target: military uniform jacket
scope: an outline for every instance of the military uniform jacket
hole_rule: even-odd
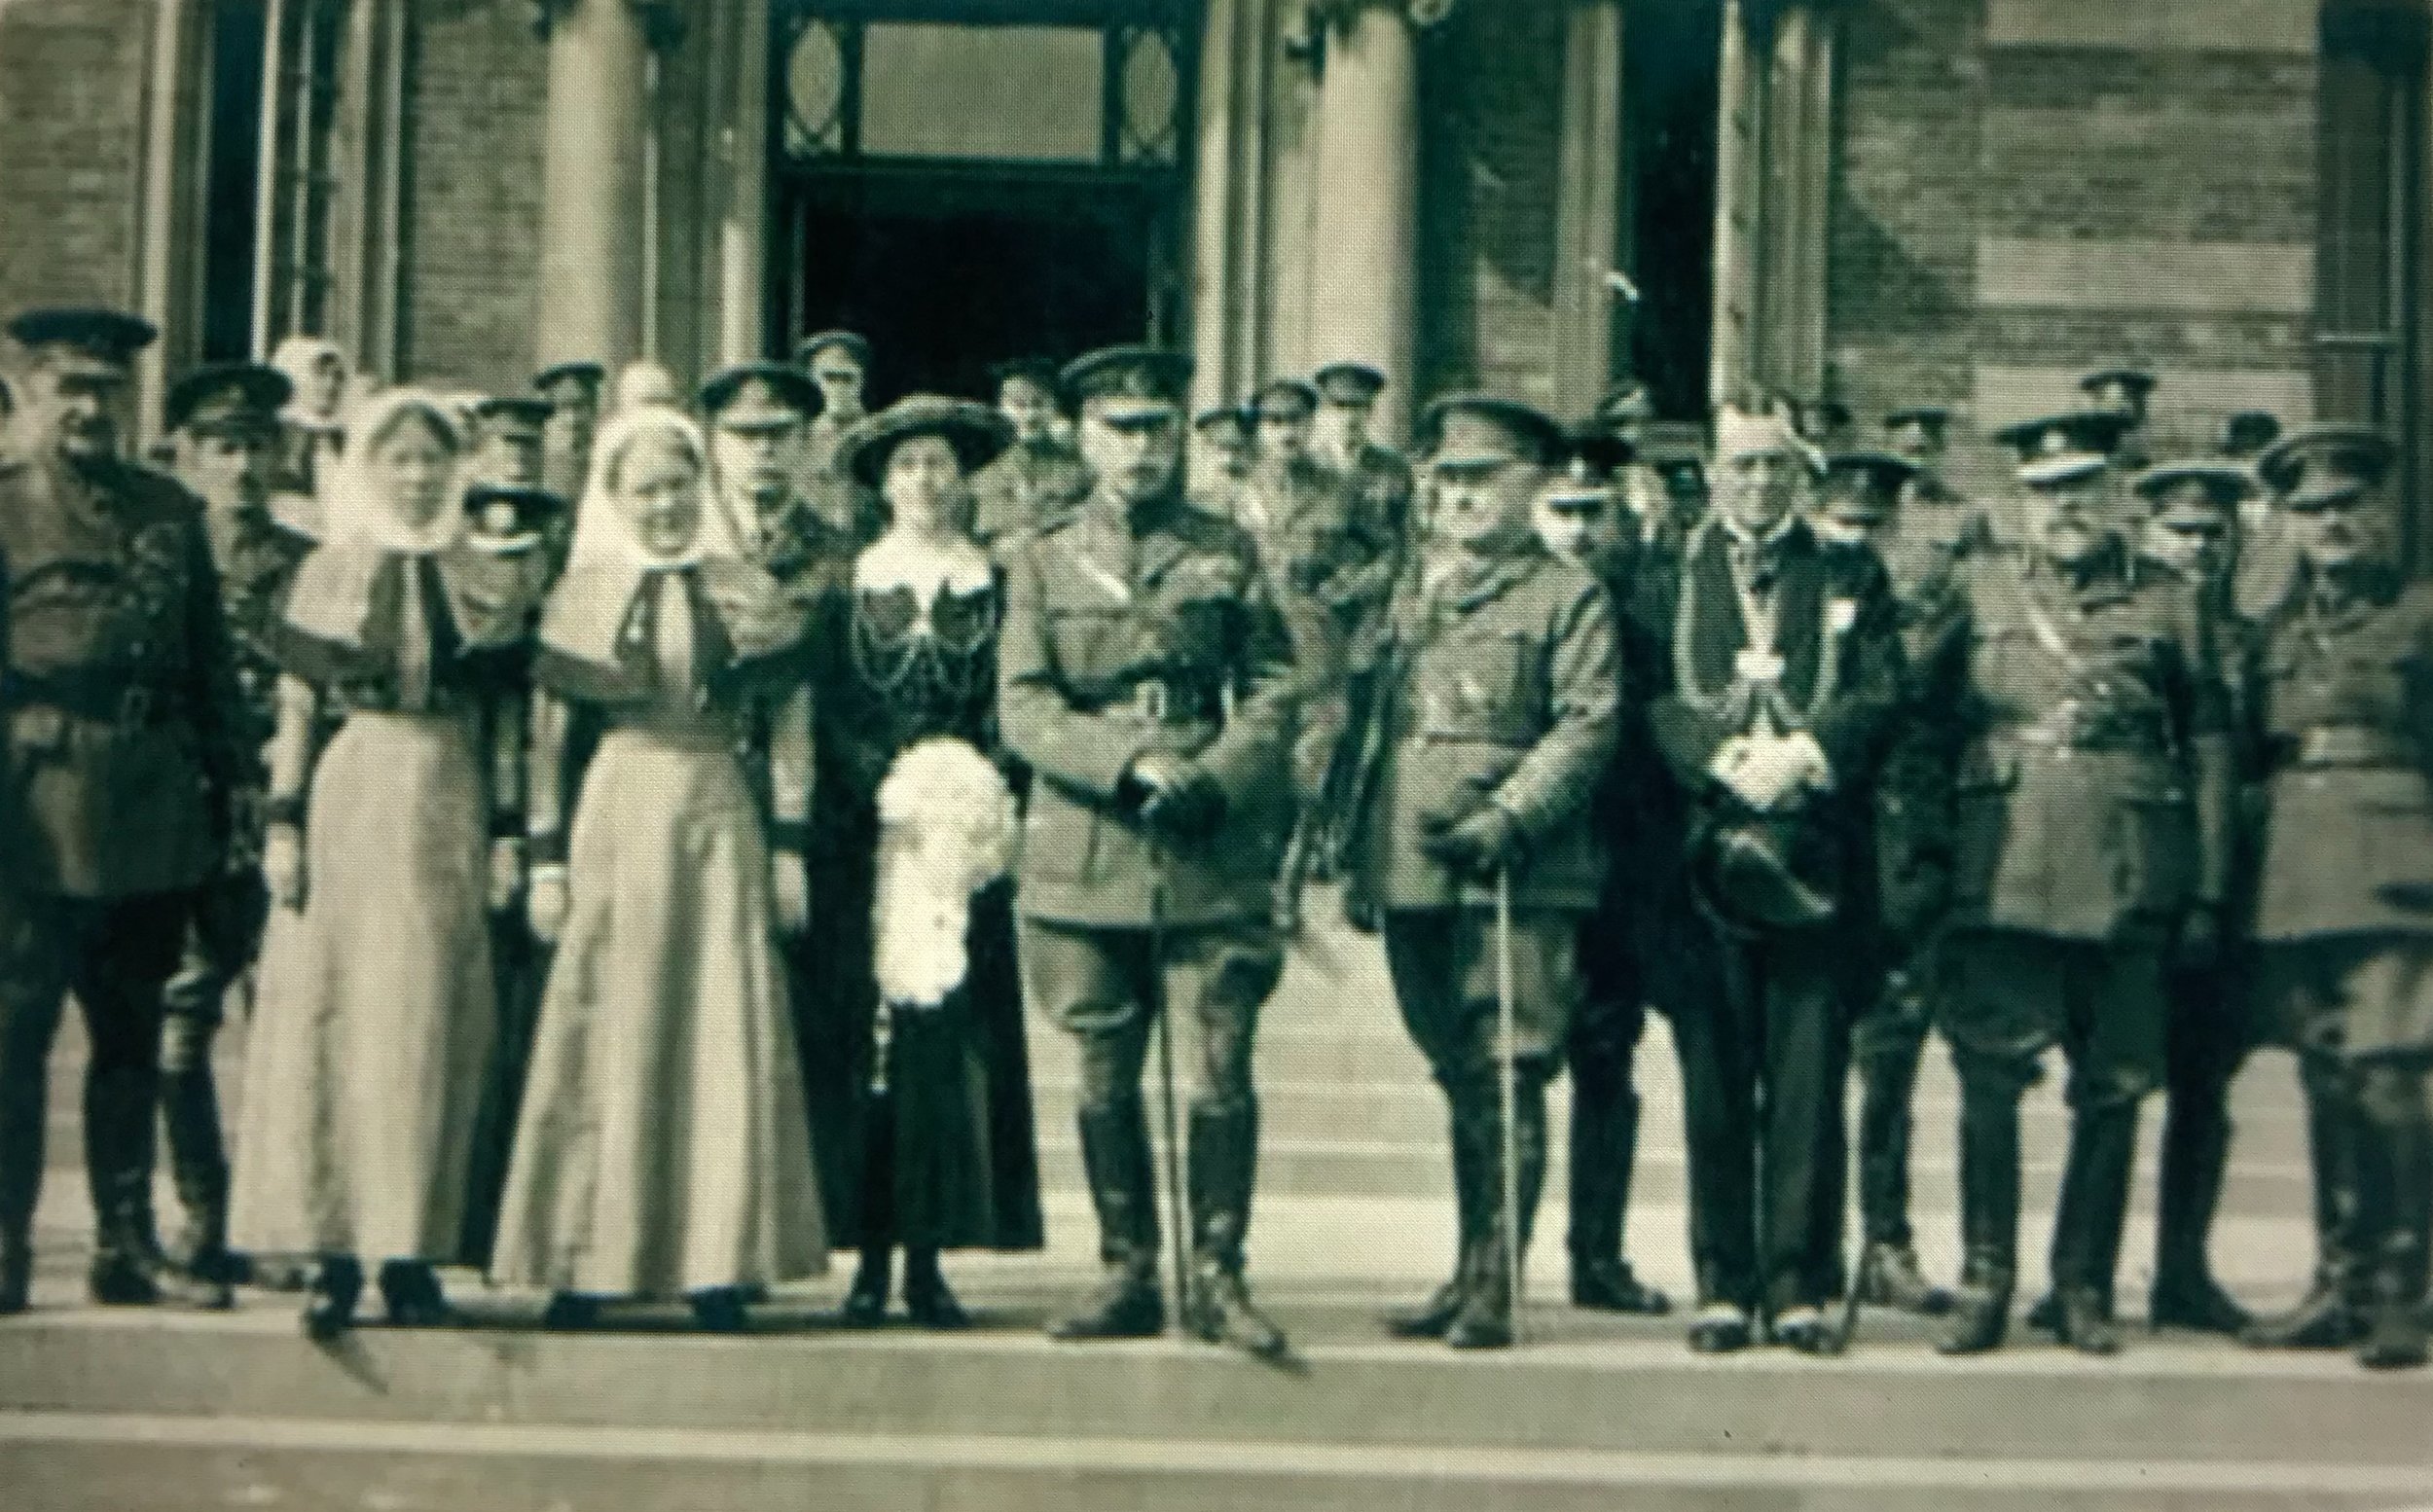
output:
[[[1036,528],[1061,518],[1085,499],[1091,488],[1091,472],[1074,451],[1057,443],[1040,448],[1017,443],[973,475],[969,486],[974,499],[973,535],[986,546],[1013,532]]]
[[[2112,940],[2128,924],[2165,922],[2191,905],[2219,906],[2227,896],[2235,786],[2227,682],[2217,663],[2215,639],[2193,592],[2183,584],[2135,580],[2117,557],[2080,587],[2018,552],[1986,552],[1962,563],[1930,635],[1916,737],[1932,743],[1950,797],[1950,924],[2093,941]]]
[[[12,882],[33,893],[102,899],[190,888],[217,870],[230,833],[230,804],[253,758],[200,502],[165,476],[127,463],[111,464],[90,478],[25,459],[0,459],[0,582],[7,595],[5,680],[0,689],[7,724],[5,789],[0,805]]]
[[[1512,879],[1515,907],[1587,912],[1598,905],[1608,842],[1591,821],[1591,800],[1615,759],[1621,727],[1620,663],[1614,612],[1608,588],[1585,569],[1555,558],[1532,537],[1521,549],[1495,558],[1464,557],[1435,582],[1418,558],[1398,577],[1382,624],[1374,708],[1363,737],[1350,803],[1352,883],[1377,908],[1407,909],[1491,903],[1493,893],[1449,872],[1422,849],[1427,837],[1492,802],[1515,818],[1528,844]]]
[[[274,644],[288,586],[312,542],[266,509],[249,509],[206,516],[206,530],[230,635],[237,683],[248,719],[247,743],[257,747],[271,739],[276,717],[275,684],[279,672]]]
[[[1397,451],[1366,442],[1341,470],[1355,516],[1368,522],[1371,527],[1398,540],[1408,531],[1415,486],[1412,465]]]
[[[2253,691],[2267,774],[2265,837],[2253,929],[2256,938],[2270,941],[2378,932],[2433,934],[2433,586],[2389,584],[2333,610],[2302,592],[2293,594],[2259,626]]]
[[[1382,521],[1367,516],[1360,496],[1343,476],[1309,458],[1290,465],[1262,464],[1253,471],[1232,497],[1233,519],[1255,537],[1264,563],[1285,591],[1328,608],[1348,628],[1366,601],[1382,590],[1372,569],[1391,553],[1392,536]]]
[[[1018,907],[1026,917],[1069,924],[1126,928],[1227,922],[1266,915],[1291,811],[1289,758],[1292,706],[1299,691],[1293,646],[1247,533],[1174,497],[1123,511],[1104,498],[1003,550],[1007,598],[999,655],[999,722],[1004,745],[1034,773],[1018,870]],[[1151,750],[1180,755],[1213,779],[1226,797],[1222,823],[1215,837],[1188,846],[1152,837],[1117,797],[1131,763]]]

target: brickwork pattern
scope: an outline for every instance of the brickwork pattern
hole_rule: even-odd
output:
[[[60,302],[127,302],[133,293],[143,89],[151,6],[139,0],[8,0],[0,5],[0,186],[5,186],[6,211],[0,214],[0,308]]]

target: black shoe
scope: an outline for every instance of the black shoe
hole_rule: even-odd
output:
[[[839,1325],[850,1328],[870,1329],[881,1327],[885,1322],[890,1283],[889,1261],[884,1254],[874,1255],[865,1254],[837,1314]]]
[[[1789,1309],[1774,1320],[1770,1331],[1774,1343],[1808,1355],[1821,1356],[1834,1352],[1834,1341],[1827,1320],[1821,1311],[1812,1306],[1803,1305]]]
[[[163,1300],[153,1271],[128,1250],[113,1248],[96,1252],[89,1270],[89,1294],[91,1301],[99,1306],[153,1306]]]
[[[325,1258],[317,1268],[309,1286],[300,1322],[308,1338],[319,1343],[334,1341],[352,1326],[357,1303],[364,1283],[360,1263],[345,1255]]]
[[[2251,1348],[2267,1350],[2340,1350],[2355,1344],[2364,1336],[2366,1324],[2361,1310],[2353,1303],[2344,1278],[2319,1273],[2307,1294],[2288,1312],[2253,1320],[2238,1334],[2241,1343]]]
[[[2057,1340],[2062,1337],[2064,1326],[2060,1298],[2055,1291],[2050,1289],[2033,1302],[2025,1314],[2023,1320],[2028,1327],[2052,1335]]]
[[[1950,1289],[1932,1284],[1925,1278],[1913,1248],[1907,1243],[1877,1242],[1870,1244],[1862,1258],[1859,1276],[1860,1302],[1929,1316],[1942,1316],[1951,1312],[1956,1300]]]
[[[2253,1322],[2252,1316],[2208,1275],[2199,1274],[2189,1278],[2158,1278],[2150,1293],[2149,1321],[2151,1329],[2172,1328],[2235,1336],[2241,1335]]]
[[[453,1315],[432,1267],[425,1262],[393,1260],[383,1263],[377,1278],[387,1323],[395,1327],[425,1328],[447,1326]]]
[[[0,1316],[13,1315],[24,1313],[30,1305],[30,1285],[33,1266],[30,1246],[19,1243],[0,1243]]]
[[[1748,1349],[1754,1341],[1753,1326],[1749,1314],[1737,1307],[1720,1305],[1703,1308],[1692,1320],[1687,1335],[1688,1345],[1693,1352],[1710,1355],[1735,1352]]]
[[[1571,1299],[1575,1307],[1638,1315],[1663,1315],[1671,1312],[1671,1302],[1664,1292],[1639,1281],[1627,1261],[1617,1258],[1581,1259],[1575,1256],[1571,1272]]]
[[[962,1330],[971,1326],[973,1320],[949,1286],[932,1253],[925,1259],[908,1258],[903,1290],[907,1312],[915,1323],[925,1328],[942,1331]]]
[[[552,1296],[540,1318],[540,1327],[557,1331],[576,1331],[596,1326],[601,1314],[601,1304],[599,1298],[586,1294],[571,1292],[560,1292]]]
[[[711,1288],[692,1294],[689,1301],[697,1328],[708,1333],[737,1334],[747,1331],[749,1322],[743,1289],[732,1286]]]
[[[1949,1327],[1936,1345],[1937,1352],[1946,1356],[1965,1356],[1994,1351],[2003,1347],[2007,1337],[2011,1299],[2008,1288],[1963,1285],[1956,1297]]]
[[[2095,1355],[2116,1355],[2122,1349],[2121,1335],[2101,1295],[2088,1288],[2072,1288],[2062,1292],[2060,1302],[2061,1341],[2081,1353]]]
[[[1131,1266],[1110,1267],[1105,1278],[1076,1311],[1049,1325],[1048,1337],[1063,1342],[1156,1337],[1164,1327],[1164,1305],[1154,1275]]]
[[[1232,1264],[1203,1258],[1193,1278],[1193,1333],[1206,1342],[1233,1347],[1259,1358],[1279,1358],[1289,1350],[1286,1334],[1254,1305],[1240,1271]]]
[[[1415,1306],[1388,1311],[1380,1318],[1388,1335],[1403,1339],[1440,1339],[1461,1312],[1467,1296],[1468,1279],[1466,1272],[1444,1282],[1425,1300]]]
[[[2427,1333],[2417,1303],[2395,1292],[2389,1297],[2378,1297],[2371,1306],[2365,1337],[2355,1350],[2359,1365],[2372,1370],[2415,1369],[2426,1366],[2428,1355]]]

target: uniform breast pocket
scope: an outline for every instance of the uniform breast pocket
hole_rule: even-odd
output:
[[[1423,690],[1423,728],[1428,735],[1441,738],[1481,739],[1503,743],[1527,743],[1543,733],[1547,693],[1542,641],[1534,635],[1518,630],[1471,633],[1446,641],[1427,661]]]
[[[2113,809],[2119,836],[2113,859],[2120,896],[2139,908],[2159,914],[2176,913],[2195,893],[2199,864],[2200,841],[2193,793],[2184,782],[2159,774],[2130,777],[2123,782]]]

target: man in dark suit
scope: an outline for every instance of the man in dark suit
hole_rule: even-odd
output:
[[[1700,1304],[1689,1340],[1699,1352],[1734,1351],[1754,1342],[1761,1312],[1774,1341],[1813,1353],[1832,1347],[1823,1310],[1844,1285],[1840,1214],[1851,978],[1834,924],[1848,904],[1847,870],[1861,853],[1878,747],[1900,700],[1903,660],[1894,599],[1881,563],[1869,552],[1820,541],[1798,508],[1822,471],[1822,460],[1779,416],[1725,410],[1716,421],[1714,506],[1684,545],[1678,573],[1643,580],[1641,623],[1665,628],[1649,720],[1653,741],[1689,810],[1689,881],[1703,903],[1719,990],[1700,1008],[1682,1002],[1674,1026],[1684,1072],[1692,1184],[1691,1228]]]

